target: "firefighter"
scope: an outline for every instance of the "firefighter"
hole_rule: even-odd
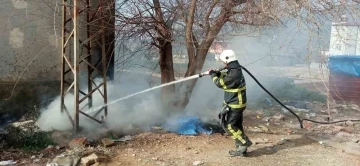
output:
[[[224,98],[223,109],[219,115],[221,125],[225,131],[231,135],[231,138],[235,140],[235,144],[236,150],[230,150],[229,153],[232,156],[245,156],[247,153],[247,148],[253,144],[245,134],[243,127],[243,113],[246,108],[247,97],[246,96],[246,85],[242,70],[233,50],[224,50],[220,55],[220,59],[224,64],[227,69],[227,72],[220,72],[210,68],[209,73],[213,81],[216,86],[224,90]]]

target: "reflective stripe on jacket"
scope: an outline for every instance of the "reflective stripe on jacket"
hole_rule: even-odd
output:
[[[241,67],[237,61],[233,61],[228,64],[228,70],[227,72],[223,72],[219,74],[213,73],[211,77],[216,86],[223,89],[225,91],[224,94],[224,104],[228,104],[230,108],[242,108],[246,107],[247,98],[246,97],[246,85],[244,77],[242,73]]]

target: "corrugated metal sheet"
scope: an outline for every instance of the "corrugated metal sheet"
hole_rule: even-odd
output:
[[[360,104],[360,77],[351,76],[347,75],[341,74],[330,73],[329,81],[329,85],[330,91],[329,89],[329,94],[332,99],[336,101],[349,102],[353,102],[359,104]]]

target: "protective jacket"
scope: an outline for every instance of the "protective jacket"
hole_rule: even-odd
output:
[[[236,109],[245,108],[247,100],[246,95],[246,83],[244,77],[242,73],[241,67],[238,61],[233,61],[228,64],[227,72],[213,72],[211,73],[211,77],[216,86],[223,89],[225,91],[224,94],[224,104],[226,104],[231,108]]]

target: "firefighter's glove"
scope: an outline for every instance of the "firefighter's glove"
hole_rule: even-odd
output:
[[[219,77],[221,75],[220,71],[215,70],[211,69],[209,71],[209,75],[213,76],[213,74],[214,74]]]

